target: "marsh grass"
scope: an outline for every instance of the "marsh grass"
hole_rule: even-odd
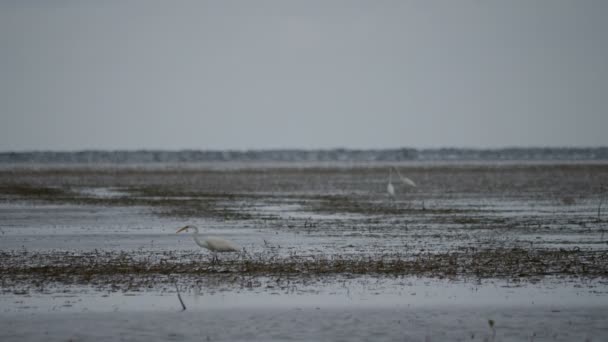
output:
[[[137,187],[124,189],[129,195],[110,197],[99,197],[89,196],[71,188],[39,186],[27,184],[0,185],[0,195],[7,199],[16,199],[54,203],[105,206],[149,206],[160,216],[179,217],[201,217],[220,218],[226,220],[244,220],[251,219],[251,215],[245,212],[238,211],[231,207],[221,203],[221,201],[237,198],[239,195],[216,193],[195,193],[188,191],[183,192],[172,190],[153,189],[149,187]]]
[[[412,215],[441,216],[462,215],[473,211],[448,208],[415,208],[410,206],[389,204],[383,202],[371,201],[365,198],[343,196],[339,195],[289,195],[210,192],[192,190],[185,187],[149,186],[124,187],[120,189],[127,194],[111,197],[97,197],[80,192],[75,187],[52,187],[29,184],[6,184],[0,186],[0,196],[25,200],[84,205],[109,206],[146,206],[151,208],[157,215],[165,217],[196,218],[209,218],[229,220],[276,219],[270,215],[261,213],[257,215],[254,210],[249,210],[256,203],[280,203],[286,200],[302,204],[304,209],[314,213],[377,215]],[[232,205],[240,202],[240,206]]]
[[[563,250],[528,250],[515,248],[478,250],[472,249],[447,253],[422,253],[410,255],[388,254],[345,257],[341,256],[291,255],[283,258],[269,252],[250,255],[240,255],[222,259],[220,263],[215,263],[206,255],[198,253],[133,253],[98,251],[86,253],[64,252],[43,253],[23,251],[0,252],[0,272],[5,290],[19,284],[29,284],[38,287],[46,283],[77,284],[91,284],[102,287],[113,286],[123,289],[142,289],[161,284],[170,285],[175,277],[194,279],[201,277],[219,277],[229,283],[242,282],[242,278],[253,279],[261,277],[288,277],[295,281],[309,277],[329,277],[341,275],[402,276],[419,276],[439,278],[499,278],[522,280],[548,276],[570,276],[588,278],[608,278],[608,252],[583,251],[579,249]]]
[[[11,196],[21,197],[30,199],[34,199],[49,200],[59,198],[63,199],[66,197],[75,196],[67,190],[63,188],[58,187],[40,186],[36,186],[29,184],[8,184],[6,185],[0,185],[0,194]]]
[[[387,203],[383,201],[375,201],[364,198],[351,197],[338,195],[331,195],[327,196],[319,196],[316,201],[312,201],[308,203],[308,209],[314,212],[321,213],[341,213],[352,214],[375,215],[391,215],[395,216],[408,214],[423,215],[437,215],[456,214],[471,213],[475,211],[471,210],[466,210],[451,208],[426,208],[421,205],[415,207],[409,203]]]

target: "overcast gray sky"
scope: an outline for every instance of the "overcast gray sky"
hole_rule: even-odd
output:
[[[358,148],[425,147],[608,146],[608,1],[556,0],[334,1],[330,0],[218,1],[14,1],[0,1],[0,150],[167,149]]]

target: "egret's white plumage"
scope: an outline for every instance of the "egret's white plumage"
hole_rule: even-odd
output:
[[[387,186],[387,192],[390,197],[394,198],[395,196],[395,191],[394,187],[392,183],[392,171],[393,170],[389,169],[389,180]]]
[[[192,225],[188,225],[181,228],[175,233],[179,233],[186,230],[190,229],[194,230],[193,237],[194,241],[201,247],[209,250],[213,252],[237,252],[240,250],[237,245],[229,241],[222,238],[216,237],[200,237],[198,227]]]
[[[392,183],[392,170],[394,169],[397,173],[401,182],[407,185],[412,187],[416,187],[416,183],[407,177],[403,176],[396,168],[390,166],[389,171],[389,178],[387,186],[387,192],[391,198],[395,198],[395,189]]]
[[[416,187],[416,183],[409,178],[402,175],[401,174],[398,169],[394,168],[398,175],[400,179],[404,184],[414,187]]]
[[[389,183],[387,185],[387,191],[389,195],[389,196],[393,197],[395,196],[395,192],[393,184],[389,181]]]

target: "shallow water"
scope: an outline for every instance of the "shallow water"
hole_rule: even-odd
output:
[[[105,293],[81,287],[68,288],[65,293],[0,296],[2,325],[0,337],[3,341],[34,340],[112,340],[118,337],[134,340],[158,341],[163,340],[344,340],[352,341],[379,340],[494,340],[498,341],[539,340],[563,341],[576,340],[602,340],[608,335],[608,319],[605,315],[608,298],[605,285],[590,280],[584,287],[567,279],[554,279],[535,284],[515,284],[504,281],[469,282],[418,278],[380,279],[366,278],[336,279],[330,282],[317,283],[284,292],[275,288],[244,290],[219,290],[193,289],[180,293],[188,309],[182,312],[175,292],[149,292]]]
[[[295,282],[292,286],[278,286],[272,278],[255,278],[263,285],[255,288],[235,288],[225,284],[192,286],[180,284],[180,294],[189,311],[257,309],[312,308],[467,308],[471,309],[487,307],[504,308],[534,306],[556,309],[579,307],[607,307],[608,301],[606,282],[589,280],[582,284],[570,278],[550,278],[534,283],[500,280],[456,280],[408,277],[382,277],[359,276],[355,277],[333,277],[313,279],[304,284]],[[116,292],[99,290],[91,287],[74,285],[61,288],[48,288],[43,291],[32,291],[25,294],[5,294],[0,297],[4,313],[81,312],[91,311],[95,312],[181,310],[175,287],[168,287]]]
[[[465,341],[602,341],[608,333],[603,309],[575,308],[564,310],[526,307],[522,308],[444,309],[401,309],[379,308],[346,309],[342,308],[318,309],[253,309],[194,312],[161,312],[73,313],[18,315],[2,318],[6,325],[0,334],[3,341],[64,341],[68,340],[89,341],[112,341],[119,339],[134,341],[206,341],[368,341]],[[488,322],[491,318],[495,322],[494,329],[490,328]]]

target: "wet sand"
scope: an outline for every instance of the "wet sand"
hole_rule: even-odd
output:
[[[151,168],[111,167],[12,168],[0,170],[0,270],[2,274],[2,340],[93,340],[122,338],[132,340],[381,340],[604,340],[608,335],[606,318],[608,269],[607,216],[602,205],[608,192],[608,165],[594,164],[397,165],[401,173],[417,182],[416,189],[392,180],[397,194],[394,199],[387,196],[388,166],[270,167]],[[198,224],[205,234],[220,235],[244,247],[245,253],[221,256],[220,264],[211,263],[210,253],[197,247],[188,235],[174,234],[184,224]],[[175,288],[179,287],[188,310],[181,312]],[[74,320],[83,328],[75,329],[67,322]]]

